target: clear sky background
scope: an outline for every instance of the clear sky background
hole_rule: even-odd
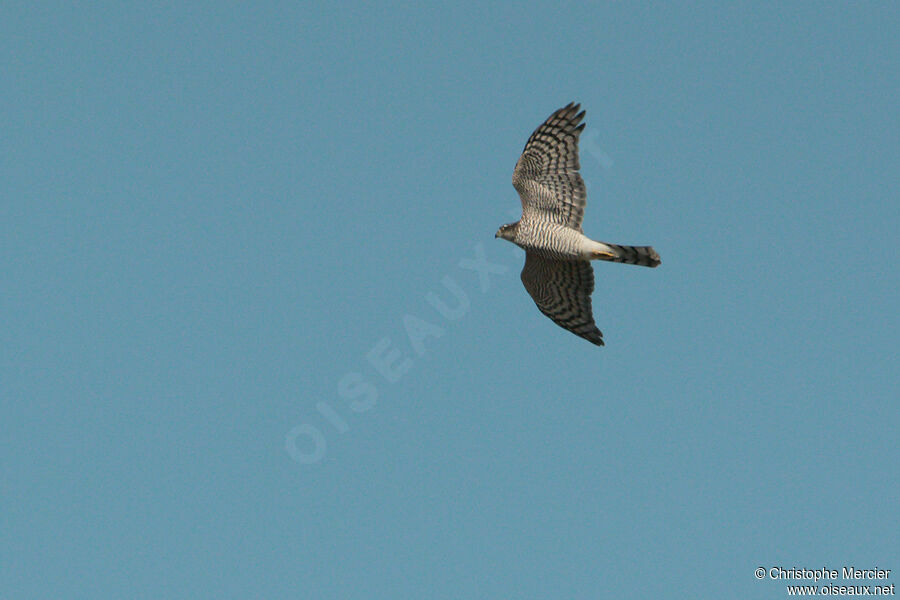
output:
[[[754,578],[758,566],[890,568],[900,584],[898,444],[898,232],[900,228],[900,9],[896,3],[581,4],[454,4],[166,3],[23,3],[0,8],[1,95],[0,248],[2,255],[0,405],[0,595],[4,598],[154,598],[467,599],[787,597],[783,582]],[[538,312],[518,280],[524,253],[493,235],[520,207],[510,176],[526,138],[553,111],[571,100],[587,109],[581,160],[589,198],[583,229],[596,240],[655,246],[663,258],[658,270],[595,262],[594,310],[608,346],[600,349],[555,326]],[[471,269],[480,255],[492,271]]]

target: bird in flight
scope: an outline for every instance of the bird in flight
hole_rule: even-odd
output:
[[[578,141],[585,124],[581,123],[584,113],[578,104],[570,103],[555,112],[531,134],[515,167],[512,182],[519,194],[522,206],[522,216],[519,221],[501,226],[495,236],[514,243],[526,251],[526,259],[521,275],[523,284],[541,312],[560,326],[597,345],[604,345],[601,331],[597,328],[592,313],[591,294],[594,288],[594,275],[589,260],[603,260],[652,267],[658,266],[661,261],[656,251],[651,246],[628,246],[598,242],[586,237],[581,229],[586,199],[585,183],[579,173]]]

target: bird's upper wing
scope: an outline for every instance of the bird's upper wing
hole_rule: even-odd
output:
[[[571,103],[556,111],[541,125],[530,136],[516,165],[513,175],[513,184],[520,196],[524,215],[540,213],[534,216],[567,226],[580,231],[586,200],[586,192],[584,182],[578,172],[579,168],[578,144],[579,136],[585,125],[580,122],[584,115],[583,111],[579,112],[580,105]]]
[[[585,260],[559,260],[546,258],[532,251],[527,251],[525,264],[521,274],[522,283],[535,302],[540,311],[560,326],[597,345],[604,345],[602,334],[595,324],[592,313],[591,294],[594,287],[594,274],[589,262]]]

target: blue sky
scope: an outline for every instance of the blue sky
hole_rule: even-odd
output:
[[[420,598],[783,597],[786,582],[753,577],[755,568],[886,568],[900,574],[897,374],[900,163],[900,8],[885,3],[563,4],[494,5],[133,3],[6,5],[0,12],[3,93],[0,97],[0,249],[3,265],[0,426],[0,594],[5,598]],[[572,99],[587,109],[581,167],[589,192],[584,231],[597,240],[655,246],[664,261],[658,270],[597,263],[594,309],[608,346],[600,349],[558,328],[537,311],[518,279],[523,252],[492,236],[500,224],[514,220],[519,201],[510,183],[513,165],[534,126]]]

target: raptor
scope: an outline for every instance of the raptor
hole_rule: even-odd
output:
[[[555,112],[531,134],[515,167],[512,182],[520,197],[523,217],[517,222],[501,226],[495,236],[512,242],[526,251],[525,265],[521,273],[522,282],[540,311],[560,326],[597,345],[604,345],[601,331],[597,327],[592,314],[591,294],[594,288],[594,273],[589,261],[601,260],[652,267],[661,263],[658,253],[651,246],[628,246],[594,241],[583,234],[582,225],[586,196],[585,184],[580,174],[578,147],[579,137],[585,126],[579,104],[570,103]]]

